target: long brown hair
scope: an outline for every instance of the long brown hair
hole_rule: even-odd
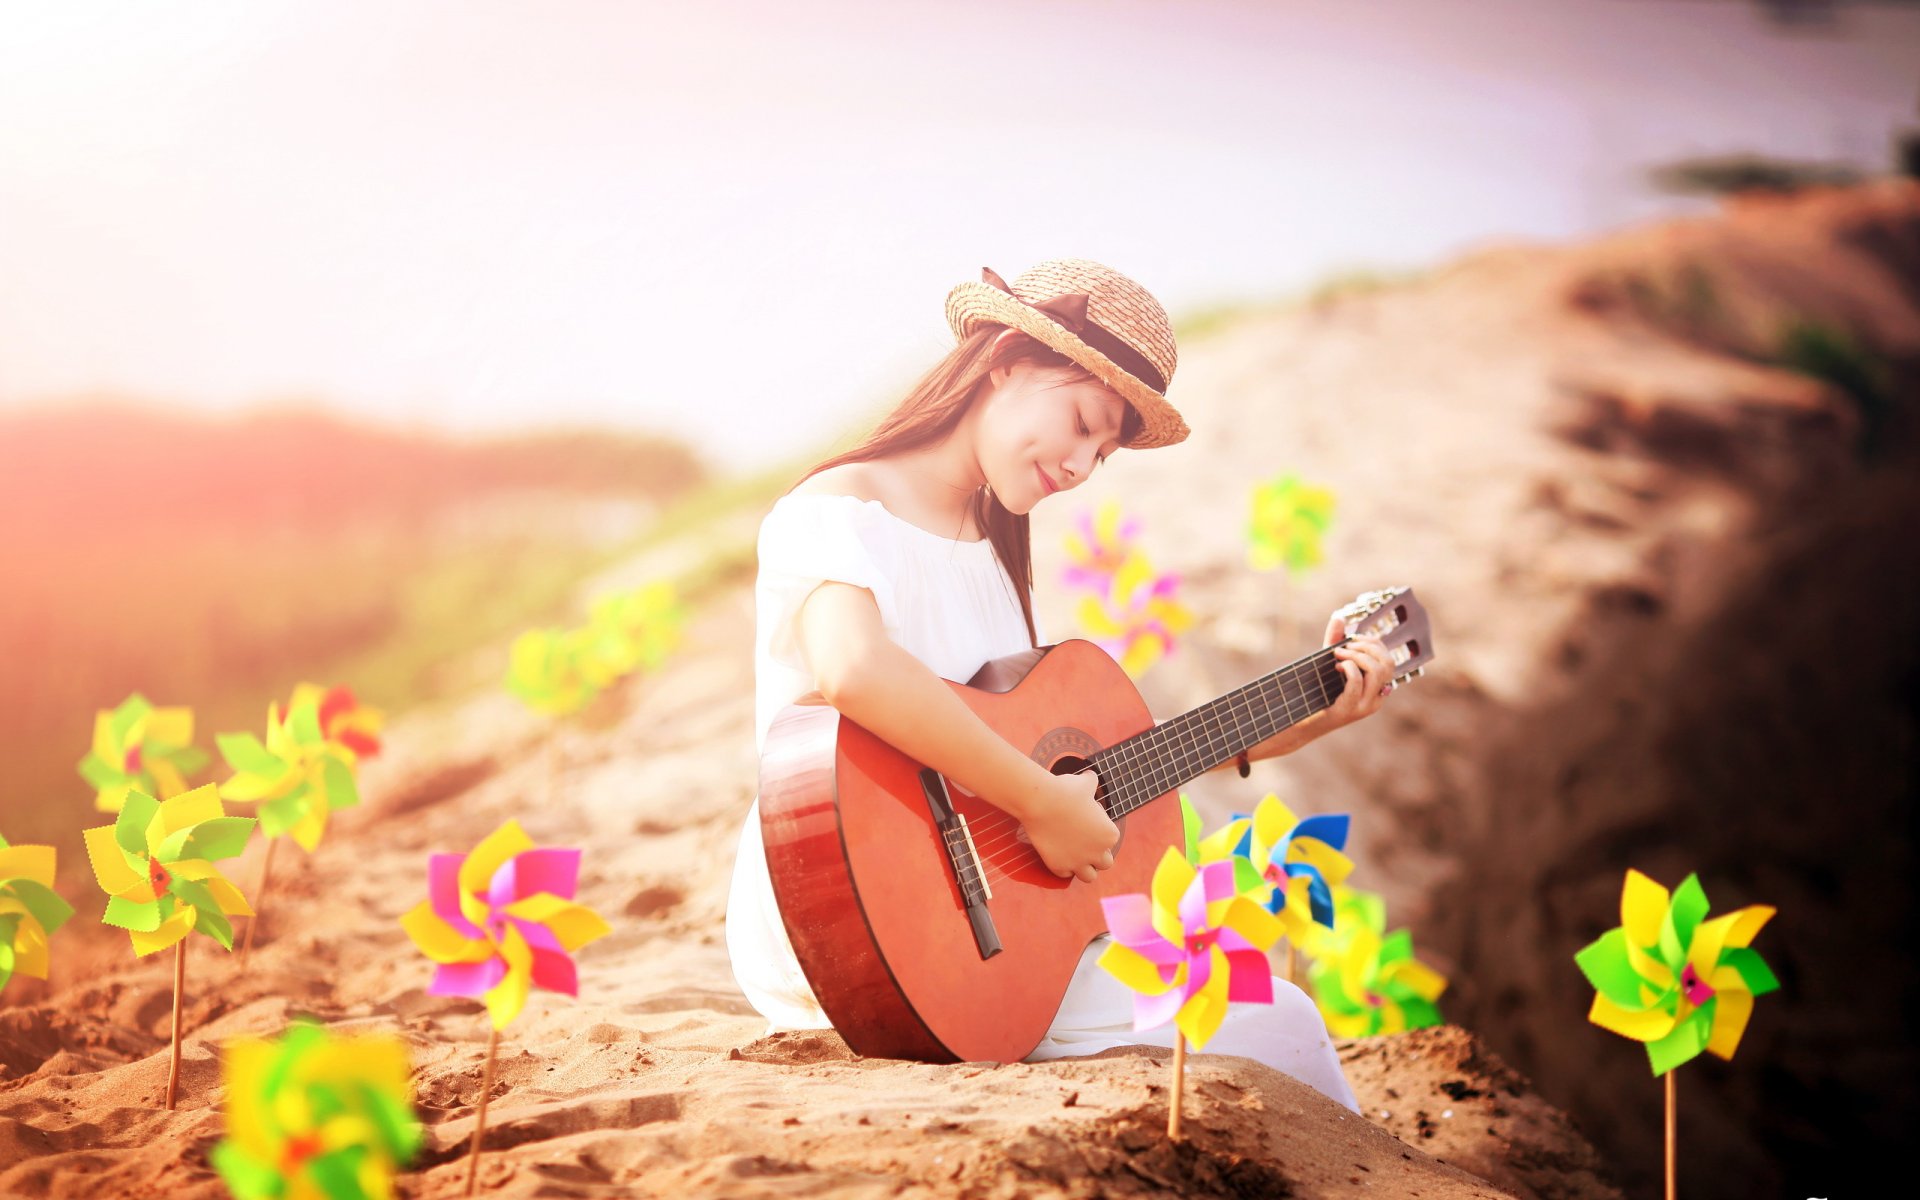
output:
[[[872,461],[939,443],[950,435],[981,394],[991,369],[1019,362],[1075,372],[1066,382],[1098,379],[1077,362],[1019,331],[994,351],[994,341],[1007,327],[995,324],[980,325],[926,372],[887,416],[855,447],[818,463],[802,475],[793,486],[826,469],[846,463]],[[982,529],[1011,580],[1022,609],[1031,644],[1038,645],[1031,604],[1032,571],[1029,517],[1006,509],[985,486],[974,493],[969,506],[974,522]],[[1138,411],[1126,404],[1119,440],[1124,444],[1137,434],[1142,424]]]

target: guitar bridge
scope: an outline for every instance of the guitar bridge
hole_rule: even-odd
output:
[[[920,770],[920,781],[960,890],[981,959],[991,958],[1003,949],[986,906],[992,894],[981,867],[981,859],[965,817],[954,810],[943,776],[930,768]]]

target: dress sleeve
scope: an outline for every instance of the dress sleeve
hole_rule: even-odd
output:
[[[758,537],[757,603],[762,607],[761,620],[769,626],[768,653],[773,661],[803,672],[809,670],[797,643],[797,616],[803,601],[823,582],[838,581],[865,588],[873,595],[888,635],[898,640],[901,630],[893,580],[896,562],[888,531],[873,508],[857,497],[809,493],[783,496],[762,521]]]

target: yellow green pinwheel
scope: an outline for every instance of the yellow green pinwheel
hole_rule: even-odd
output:
[[[4,990],[16,970],[29,977],[44,980],[49,976],[49,936],[72,916],[74,909],[53,890],[56,866],[56,848],[43,845],[11,846],[4,837],[0,837],[0,990]]]
[[[1646,1045],[1653,1074],[1659,1076],[1706,1051],[1730,1060],[1749,1022],[1755,997],[1777,990],[1780,983],[1750,942],[1777,910],[1756,904],[1707,920],[1709,903],[1696,875],[1690,873],[1672,893],[1649,877],[1631,869],[1626,874],[1621,903],[1621,924],[1575,954],[1576,961],[1597,992],[1588,1017],[1599,1026]]]
[[[557,717],[581,710],[617,674],[594,650],[595,635],[590,628],[561,629],[552,627],[527,630],[512,644],[506,689],[536,711]]]
[[[1188,795],[1183,790],[1179,795],[1183,826],[1185,856],[1190,866],[1197,868],[1206,862],[1234,860],[1234,847],[1244,838],[1248,821],[1244,817],[1233,820],[1215,833],[1201,837],[1201,820]],[[1261,886],[1261,881],[1249,862],[1245,870],[1236,870],[1236,883],[1242,893]]]
[[[1114,577],[1109,594],[1082,596],[1078,614],[1082,629],[1131,675],[1137,677],[1160,658],[1174,649],[1178,634],[1193,625],[1191,612],[1174,597],[1180,581],[1176,573],[1157,574],[1144,556],[1136,554],[1123,563]]]
[[[316,688],[298,689],[284,716],[275,700],[269,704],[266,744],[248,732],[216,734],[216,742],[233,775],[220,786],[220,795],[231,802],[256,804],[262,833],[269,838],[290,834],[308,853],[313,851],[324,834],[330,812],[360,803],[354,767],[357,755],[349,745],[329,739],[322,723],[323,692]]]
[[[1195,1048],[1203,1047],[1223,1022],[1229,1001],[1272,1003],[1272,978],[1265,952],[1281,936],[1280,922],[1235,888],[1233,864],[1225,861],[1206,862],[1196,870],[1179,849],[1169,846],[1155,870],[1150,897],[1136,893],[1102,898],[1103,910],[1113,939],[1096,962],[1135,992],[1135,1030],[1148,1029],[1171,1019]]]
[[[232,949],[231,916],[253,914],[241,892],[220,874],[213,862],[241,854],[256,820],[225,815],[214,784],[207,784],[161,802],[139,791],[129,791],[114,825],[85,829],[84,840],[96,879],[109,898],[102,922],[128,930],[136,955],[143,956],[174,945],[196,929]]]
[[[686,611],[676,600],[671,583],[656,581],[629,591],[601,597],[593,603],[588,626],[593,656],[618,676],[639,668],[656,669],[679,644]]]
[[[95,806],[100,812],[118,812],[129,790],[136,788],[150,795],[168,799],[187,791],[186,777],[206,766],[207,752],[193,746],[193,716],[190,707],[156,707],[136,691],[113,710],[97,710],[91,749],[76,766],[84,779],[96,788]]]
[[[1070,589],[1084,590],[1103,597],[1110,592],[1114,578],[1134,552],[1134,541],[1140,529],[1139,518],[1122,517],[1119,502],[1108,498],[1096,513],[1083,509],[1076,515],[1074,527],[1064,540],[1068,561],[1062,573],[1063,584]]]
[[[1306,484],[1293,474],[1287,474],[1255,487],[1251,499],[1251,517],[1249,527],[1249,561],[1254,568],[1263,570],[1282,565],[1290,571],[1299,571],[1322,562],[1321,538],[1330,523],[1335,504],[1334,494],[1326,488]]]
[[[515,820],[509,820],[483,840],[469,855],[433,854],[429,862],[429,896],[402,918],[403,927],[422,952],[439,965],[429,990],[433,994],[484,998],[495,1029],[503,1028],[521,1012],[532,987],[578,995],[577,973],[570,954],[611,929],[593,909],[574,901],[580,856],[578,849],[538,849]]]
[[[1333,930],[1325,931],[1314,922],[1306,944],[1315,958],[1308,977],[1315,999],[1330,1032],[1339,1037],[1354,1037],[1397,1032],[1439,1024],[1442,1020],[1436,1001],[1448,984],[1445,977],[1415,958],[1410,931],[1403,929],[1385,934],[1385,906],[1377,895],[1348,888],[1336,889]]]
[[[310,1020],[295,1022],[277,1042],[249,1036],[228,1040],[221,1052],[226,1136],[209,1151],[208,1159],[237,1200],[387,1200],[394,1195],[393,1173],[412,1159],[424,1139],[409,1094],[410,1063],[405,1043],[389,1033],[335,1037]]]

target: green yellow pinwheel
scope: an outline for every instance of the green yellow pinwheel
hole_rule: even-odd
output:
[[[241,892],[220,874],[213,862],[241,854],[256,820],[225,815],[214,784],[208,784],[160,802],[139,791],[129,791],[114,825],[85,829],[84,840],[95,877],[109,898],[102,922],[128,930],[136,955],[143,956],[174,945],[196,929],[232,950],[231,916],[253,914]]]
[[[1321,538],[1331,523],[1336,498],[1328,488],[1305,484],[1295,475],[1287,474],[1255,487],[1251,497],[1251,515],[1248,530],[1250,564],[1261,571],[1283,565],[1290,571],[1302,570],[1322,562]]]
[[[656,581],[628,591],[600,597],[593,603],[588,625],[592,655],[618,676],[640,668],[654,670],[681,641],[685,610],[676,600],[671,583]]]
[[[563,716],[583,709],[605,685],[618,675],[595,651],[595,633],[588,627],[565,629],[548,627],[525,631],[512,643],[506,689],[536,711],[549,715]]]
[[[1334,927],[1330,932],[1311,922],[1305,945],[1315,957],[1308,977],[1315,999],[1330,1032],[1340,1037],[1357,1037],[1420,1028],[1442,1023],[1436,1001],[1448,985],[1444,976],[1415,958],[1410,931],[1403,929],[1385,934],[1385,906],[1376,894],[1343,887],[1334,890]]]
[[[1672,893],[1639,871],[1627,871],[1621,902],[1621,924],[1575,954],[1576,962],[1597,991],[1589,1014],[1592,1023],[1646,1045],[1653,1074],[1659,1076],[1705,1052],[1731,1059],[1749,1021],[1755,997],[1778,990],[1779,981],[1750,942],[1777,910],[1755,904],[1708,920],[1709,903],[1696,875],[1690,873]]]
[[[225,1137],[209,1150],[209,1161],[238,1200],[386,1200],[394,1195],[393,1174],[415,1156],[424,1138],[409,1096],[409,1059],[405,1043],[389,1033],[336,1037],[314,1022],[295,1022],[277,1042],[245,1036],[227,1041],[222,1049]]]
[[[1304,946],[1315,925],[1331,928],[1335,919],[1332,888],[1342,883],[1353,870],[1353,861],[1343,853],[1350,821],[1345,814],[1324,814],[1301,819],[1272,792],[1262,797],[1250,818],[1245,845],[1236,848],[1245,855],[1264,886],[1255,897],[1282,919],[1287,936],[1295,946]]]
[[[322,691],[311,687],[298,689],[283,717],[277,701],[270,702],[265,745],[249,732],[218,734],[215,741],[233,776],[218,786],[221,797],[232,802],[256,804],[262,833],[269,838],[289,834],[310,853],[323,837],[331,811],[356,805],[360,799],[355,774],[356,751],[346,742],[330,739],[322,722]]]
[[[0,836],[0,990],[4,990],[16,970],[29,977],[46,980],[49,967],[49,936],[72,916],[74,909],[53,890],[56,867],[56,848],[43,845],[11,845]]]
[[[205,751],[193,746],[193,716],[190,707],[156,707],[137,691],[112,710],[97,710],[91,749],[77,765],[81,777],[96,788],[95,807],[102,812],[118,812],[128,791],[136,788],[150,795],[168,799],[187,791],[186,777],[203,768],[209,759]]]

